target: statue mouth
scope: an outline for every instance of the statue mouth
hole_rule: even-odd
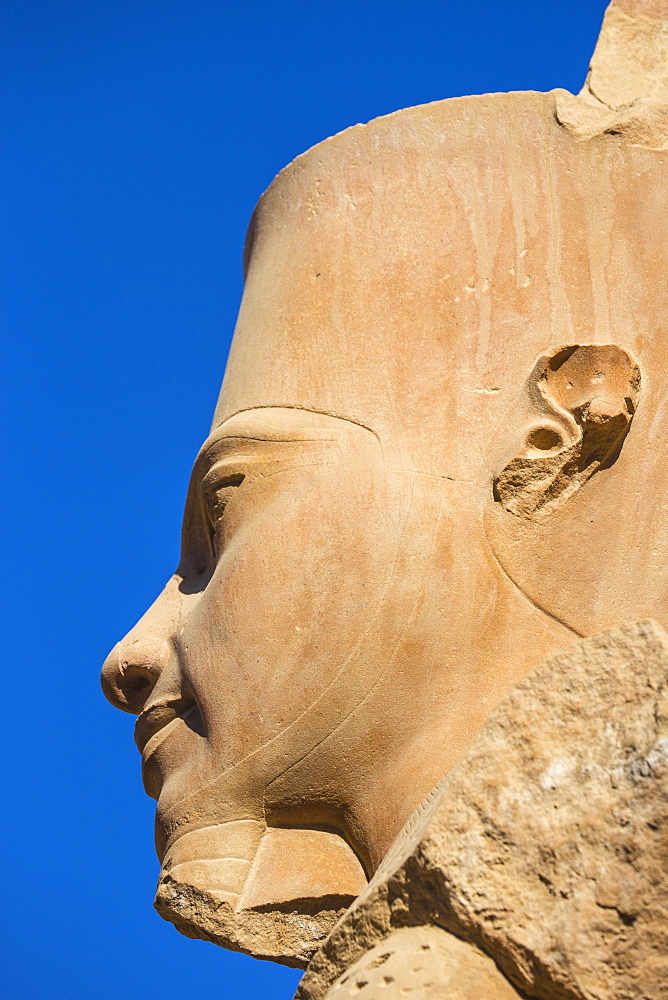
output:
[[[148,759],[156,748],[162,743],[177,721],[183,719],[197,707],[194,699],[183,697],[160,701],[147,706],[138,717],[135,726],[134,734],[135,742],[144,760]]]

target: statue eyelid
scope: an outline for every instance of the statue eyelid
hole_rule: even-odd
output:
[[[215,469],[206,474],[202,482],[202,487],[205,492],[216,491],[231,486],[240,486],[246,477],[244,473],[232,473],[220,475]]]
[[[204,505],[209,522],[214,527],[224,512],[225,508],[231,499],[230,495],[220,496],[226,490],[237,488],[242,484],[246,477],[244,473],[219,470],[214,467],[203,477],[201,491]]]

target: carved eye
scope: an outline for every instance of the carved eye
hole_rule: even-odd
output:
[[[202,490],[208,518],[212,528],[214,530],[222,518],[226,507],[245,478],[244,474],[236,474],[222,475],[213,468],[205,477],[202,484]]]

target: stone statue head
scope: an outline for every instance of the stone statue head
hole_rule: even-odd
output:
[[[146,792],[157,800],[156,841],[163,867],[156,904],[183,932],[300,966],[348,902],[361,891],[413,810],[458,759],[495,704],[533,665],[581,636],[648,615],[668,619],[666,505],[668,288],[659,279],[659,262],[668,259],[668,175],[663,154],[611,132],[584,139],[560,117],[565,91],[454,99],[398,112],[327,139],[284,169],[261,199],[248,230],[244,297],[212,429],[196,460],[186,503],[180,566],[152,607],[110,654],[103,671],[104,692],[115,705],[136,715]]]

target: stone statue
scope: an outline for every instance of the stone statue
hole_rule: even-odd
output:
[[[526,941],[504,913],[530,899],[534,920],[549,909],[538,891],[472,888],[495,915],[494,931],[453,903],[475,866],[463,819],[458,859],[454,815],[468,796],[484,837],[499,818],[487,800],[549,771],[549,760],[529,774],[512,739],[532,748],[548,730],[551,753],[562,735],[574,761],[587,740],[572,720],[585,703],[622,720],[636,702],[656,720],[667,659],[661,626],[668,624],[668,280],[668,0],[613,0],[582,92],[516,93],[452,99],[400,111],[329,138],[285,167],[258,203],[247,237],[245,292],[212,429],[195,462],[185,510],[181,564],[153,606],[111,653],[102,671],[105,694],[117,707],[136,714],[145,788],[157,801],[156,842],[162,865],[156,908],[183,933],[303,968],[320,947],[300,990],[303,998],[366,996],[511,997],[659,997],[665,964],[644,975],[632,955],[636,991],[615,981],[608,950],[590,956],[595,981],[583,981],[577,964],[600,929],[592,913],[576,907],[553,918],[577,930],[577,957],[555,929],[548,942]],[[495,856],[517,880],[543,875],[533,847],[558,854],[578,802],[571,786],[559,820],[528,834],[513,813],[515,867]],[[399,982],[394,955],[431,955],[419,985]],[[668,934],[668,887],[655,872],[651,924]],[[614,901],[617,888],[592,861],[585,876]],[[612,736],[591,721],[598,769]],[[624,694],[623,681],[641,663],[648,688]],[[571,668],[587,693],[576,712],[568,698]],[[644,767],[659,775],[662,753],[646,750]],[[548,695],[553,683],[563,697],[553,706]]]

